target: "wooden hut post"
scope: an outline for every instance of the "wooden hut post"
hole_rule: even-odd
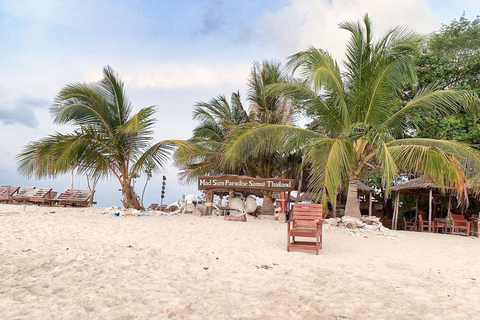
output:
[[[418,217],[419,201],[419,197],[420,196],[416,195],[416,205],[415,220],[415,226],[417,223]]]
[[[372,215],[372,193],[370,190],[369,195],[369,217],[373,216]]]
[[[206,193],[206,204],[205,202],[206,210],[206,214],[208,215],[212,215],[213,207],[213,202],[214,194],[213,190],[208,190]]]
[[[290,191],[287,192],[286,207],[286,215],[287,221],[291,218],[290,215],[290,210],[291,204],[290,206],[291,200],[291,196]]]
[[[431,226],[432,214],[432,210],[433,194],[433,190],[434,189],[430,188],[429,195],[429,228],[429,232],[431,232]]]
[[[449,193],[448,204],[447,214],[446,217],[448,218],[449,215],[451,210],[451,196]]]
[[[397,223],[399,212],[399,205],[400,195],[400,191],[397,191],[395,202],[394,216],[393,219],[392,224],[392,228],[395,230],[397,230]]]
[[[335,196],[335,202],[332,208],[333,212],[333,217],[336,218],[337,216],[337,204],[338,198],[338,194],[336,191]]]

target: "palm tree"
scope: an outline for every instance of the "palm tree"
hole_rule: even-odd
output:
[[[194,182],[198,176],[210,174],[249,174],[249,169],[245,163],[234,168],[226,165],[223,152],[225,142],[230,131],[236,126],[249,122],[248,116],[241,102],[239,92],[231,94],[230,104],[224,96],[219,96],[207,102],[200,102],[195,105],[193,118],[200,121],[200,124],[194,128],[192,138],[184,143],[184,147],[180,148],[175,152],[173,157],[176,166],[180,167],[180,179],[188,183]]]
[[[266,60],[261,63],[254,62],[248,82],[248,100],[250,103],[250,118],[257,123],[280,124],[294,124],[297,111],[292,100],[282,96],[266,95],[265,88],[273,84],[286,83],[292,80],[287,76],[283,70],[280,62],[274,60],[270,61]]]
[[[132,115],[133,106],[125,94],[124,84],[110,66],[103,68],[103,79],[95,83],[74,83],[65,86],[57,96],[51,109],[55,123],[75,125],[76,129],[70,134],[56,133],[40,140],[29,143],[17,157],[19,172],[27,176],[44,177],[54,177],[74,169],[93,178],[105,178],[113,175],[120,183],[124,199],[123,203],[126,208],[142,208],[139,199],[132,185],[134,177],[149,168],[159,168],[164,166],[175,141],[165,141],[153,144],[152,131],[155,121],[155,106],[147,107]]]
[[[334,204],[336,192],[348,188],[346,210],[346,215],[360,217],[360,211],[357,196],[358,183],[368,171],[376,170],[380,172],[387,196],[390,192],[392,183],[400,172],[414,173],[428,175],[441,185],[455,188],[462,197],[466,194],[465,180],[476,173],[480,167],[480,153],[468,145],[451,141],[416,138],[412,134],[424,121],[416,113],[422,108],[422,115],[443,115],[457,112],[461,109],[475,111],[479,104],[479,98],[471,91],[440,90],[434,84],[418,90],[413,99],[403,104],[397,103],[397,97],[406,85],[416,83],[415,59],[421,38],[409,29],[400,27],[393,28],[377,41],[373,41],[371,22],[367,14],[362,22],[343,22],[339,27],[350,32],[351,36],[347,46],[345,70],[342,74],[338,65],[328,52],[313,47],[289,57],[288,65],[302,77],[302,81],[271,85],[265,90],[270,94],[288,96],[315,118],[307,130],[285,125],[259,125],[248,130],[241,129],[226,151],[226,157],[232,166],[245,157],[264,152],[264,148],[286,151],[302,150],[310,169],[309,187],[322,196],[325,205],[329,199]]]
[[[180,177],[185,181],[192,183],[197,176],[213,173],[220,174],[245,174],[251,176],[269,178],[277,176],[292,175],[292,170],[299,161],[300,156],[286,155],[282,152],[264,150],[254,156],[246,155],[233,166],[225,161],[225,147],[234,137],[233,132],[239,133],[237,129],[241,125],[244,131],[258,123],[293,124],[297,110],[290,99],[282,96],[265,95],[264,90],[268,85],[287,82],[289,79],[283,71],[280,63],[276,61],[265,61],[261,64],[254,62],[248,84],[248,102],[250,102],[250,113],[248,117],[243,107],[238,93],[233,93],[230,105],[223,95],[206,102],[201,102],[196,105],[193,117],[201,122],[195,129],[187,151],[181,147],[174,155],[176,163],[181,169]],[[273,214],[272,192],[264,192],[263,214]]]

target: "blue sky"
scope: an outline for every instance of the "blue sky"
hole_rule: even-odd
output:
[[[57,0],[31,1],[0,1],[0,136],[2,141],[0,151],[0,184],[45,187],[50,186],[60,192],[68,188],[71,182],[71,176],[63,176],[53,180],[29,180],[16,174],[15,156],[24,145],[56,131],[69,132],[71,127],[54,125],[48,111],[55,96],[63,85],[71,82],[96,81],[100,79],[103,66],[110,65],[121,74],[136,110],[151,105],[158,106],[156,139],[187,139],[196,123],[191,120],[193,104],[221,94],[228,96],[235,90],[245,95],[245,84],[252,61],[275,58],[280,60],[311,45],[327,49],[341,62],[347,34],[336,27],[340,21],[360,19],[367,11],[380,32],[394,25],[406,25],[422,33],[427,34],[460,17],[463,11],[470,20],[480,13],[479,0],[444,1],[422,0],[359,0],[329,1],[325,0],[211,1],[63,1]],[[168,166],[152,180],[147,190],[145,203],[157,202],[161,186],[160,175],[167,175],[167,203],[175,201],[184,193],[196,193],[196,186],[182,186],[176,180],[176,169]],[[97,187],[97,200],[101,206],[119,205],[121,196],[115,181],[103,181]],[[83,177],[74,177],[74,187],[87,188]],[[136,185],[142,185],[144,180],[139,178]]]

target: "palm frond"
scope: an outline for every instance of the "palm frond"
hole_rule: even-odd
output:
[[[305,160],[311,165],[311,171],[309,181],[309,189],[315,193],[321,193],[325,191],[325,195],[328,195],[330,202],[335,205],[337,191],[341,186],[347,174],[351,171],[354,161],[354,152],[352,144],[347,141],[339,139],[321,138],[315,140],[307,147]]]

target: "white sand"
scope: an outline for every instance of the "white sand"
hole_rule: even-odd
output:
[[[70,209],[27,206],[0,205],[0,319],[269,319],[478,319],[480,315],[480,239],[446,235],[407,232],[396,241],[375,235],[365,238],[353,237],[338,231],[324,231],[324,247],[319,256],[301,251],[287,253],[286,248],[286,225],[273,221],[250,219],[247,223],[226,221],[216,217],[173,216],[167,217],[115,217],[103,214],[101,209]]]

